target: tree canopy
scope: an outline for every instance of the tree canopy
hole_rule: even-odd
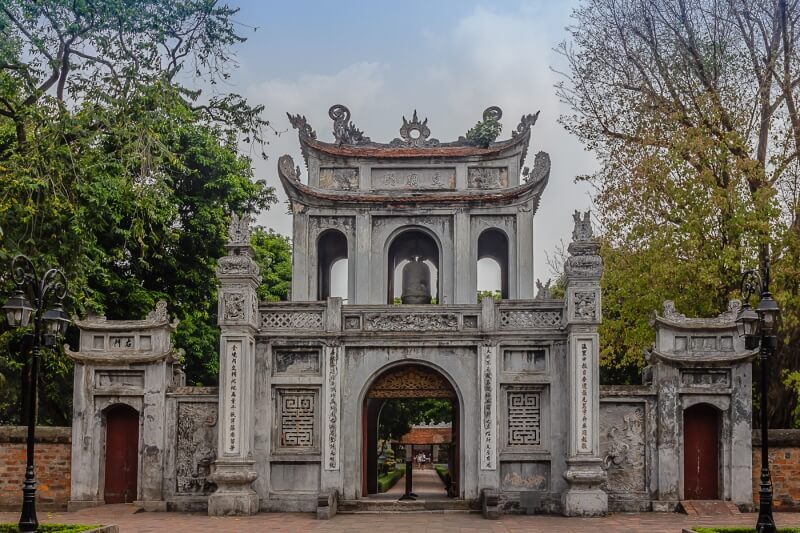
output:
[[[24,252],[42,268],[59,264],[69,278],[68,309],[80,316],[91,310],[114,318],[142,318],[162,298],[168,302],[170,313],[181,321],[175,337],[176,348],[184,349],[188,380],[193,383],[214,384],[218,370],[215,273],[216,259],[225,254],[226,230],[231,212],[266,210],[276,199],[273,189],[253,176],[251,160],[236,148],[242,142],[261,147],[267,125],[261,106],[251,106],[240,96],[218,90],[234,65],[232,47],[243,40],[233,20],[237,10],[213,0],[40,0],[3,0],[0,4],[0,228],[0,271],[7,273],[11,257]],[[262,229],[255,232],[253,241],[265,282],[258,294],[267,299],[286,298],[290,269],[289,240]],[[72,365],[63,354],[50,352],[44,356],[42,406],[43,422],[68,423]],[[0,337],[4,349],[0,367],[7,385],[0,397],[0,422],[13,421],[21,364],[11,331]],[[0,295],[7,299],[12,283],[4,277]]]
[[[568,66],[557,92],[573,111],[561,117],[563,124],[597,154],[601,168],[594,175],[581,177],[595,186],[598,221],[602,230],[605,267],[601,360],[607,375],[619,380],[633,380],[644,362],[643,351],[653,341],[649,318],[665,299],[675,300],[678,308],[689,315],[710,316],[725,310],[728,299],[738,297],[741,271],[764,263],[769,255],[773,265],[773,289],[784,311],[783,342],[774,365],[776,378],[789,379],[799,366],[794,356],[800,339],[800,114],[797,108],[800,82],[799,31],[800,4],[783,0],[584,0],[574,13],[574,25],[569,28],[569,39],[559,48]],[[778,386],[773,388],[771,423],[778,427],[789,426],[797,396]]]

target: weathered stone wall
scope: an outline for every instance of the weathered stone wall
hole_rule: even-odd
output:
[[[71,427],[39,427],[36,431],[35,459],[37,486],[37,508],[44,510],[65,510],[70,493],[71,446]],[[6,426],[0,428],[0,510],[16,510],[20,508],[22,495],[21,490],[26,464],[26,441],[27,427]]]
[[[770,446],[769,457],[773,486],[773,500],[775,509],[779,511],[800,511],[800,430],[784,430],[769,430],[769,437]],[[758,496],[761,465],[761,445],[760,430],[753,430],[753,490],[754,504],[758,505]]]

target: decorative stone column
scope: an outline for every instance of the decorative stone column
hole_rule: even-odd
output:
[[[600,487],[605,477],[599,450],[599,336],[596,330],[601,322],[601,295],[599,282],[602,271],[602,261],[599,255],[599,243],[594,239],[588,210],[582,218],[577,210],[574,215],[575,224],[571,242],[568,248],[570,255],[565,265],[566,277],[566,316],[569,351],[569,454],[567,460],[567,469],[564,476],[570,486],[562,497],[563,511],[566,516],[593,516],[606,514],[608,510],[608,496]]]
[[[259,497],[251,485],[257,477],[252,453],[254,442],[254,413],[253,408],[255,335],[258,325],[258,302],[256,290],[261,280],[258,267],[252,257],[253,251],[250,245],[250,215],[246,214],[240,218],[234,213],[229,231],[228,255],[219,259],[217,271],[220,286],[218,298],[218,313],[221,330],[220,349],[219,420],[218,450],[212,478],[219,488],[208,499],[208,511],[211,516],[256,514],[259,509]]]

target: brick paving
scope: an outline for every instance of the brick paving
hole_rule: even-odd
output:
[[[39,513],[40,522],[104,524],[117,524],[124,533],[179,532],[197,533],[210,532],[218,533],[295,532],[345,532],[350,533],[401,532],[424,533],[467,533],[486,532],[509,533],[579,533],[583,532],[600,533],[680,533],[682,528],[694,525],[754,525],[756,518],[754,514],[710,518],[706,517],[697,518],[675,513],[631,513],[615,514],[602,518],[583,519],[554,516],[505,516],[496,521],[485,520],[478,514],[442,513],[340,515],[329,521],[318,521],[310,514],[288,513],[266,513],[251,517],[209,517],[201,513],[134,513],[135,507],[128,505],[109,505],[104,507],[83,510],[75,513]],[[779,526],[800,526],[800,513],[777,513],[775,517]],[[16,522],[19,517],[17,513],[0,513],[0,522]]]

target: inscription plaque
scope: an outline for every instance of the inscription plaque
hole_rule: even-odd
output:
[[[372,169],[372,189],[385,190],[442,190],[455,188],[455,168],[428,169],[422,168],[399,168],[395,169]]]

